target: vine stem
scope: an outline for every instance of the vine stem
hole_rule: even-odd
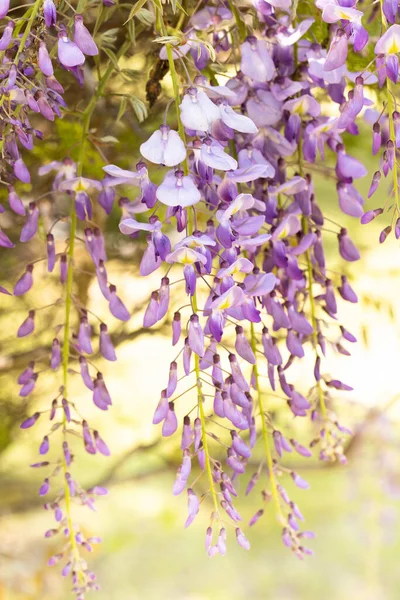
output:
[[[313,329],[312,337],[314,350],[315,350],[316,358],[318,358],[317,348],[318,346],[317,320],[316,315],[316,309],[312,286],[313,281],[312,266],[310,251],[306,250],[305,254],[307,270],[307,286],[310,305],[310,312]],[[324,422],[328,419],[327,410],[324,395],[319,379],[316,383],[321,414]],[[302,146],[302,134],[300,133],[298,144],[298,158],[299,172],[301,176],[304,176]],[[303,215],[302,220],[302,231],[305,236],[309,231],[309,226],[307,218]],[[327,430],[327,434],[329,437],[329,433]]]
[[[218,498],[213,479],[208,441],[206,427],[206,419],[203,402],[202,387],[200,376],[200,361],[199,357],[196,353],[194,356],[198,407],[201,424],[202,440],[205,457],[205,465],[214,507],[214,516],[219,519],[219,509]],[[180,89],[178,77],[173,58],[173,51],[170,44],[166,44],[166,48],[175,99],[176,115],[178,126],[178,131],[180,136],[186,145],[186,139],[184,127],[180,117]],[[194,208],[193,211],[189,211],[188,215],[187,234],[192,235],[194,227]],[[159,28],[163,36],[167,35],[166,27],[158,10],[157,13],[157,19]],[[198,309],[196,292],[193,294],[191,303],[194,313],[197,313]],[[184,170],[186,176],[189,171],[187,159],[184,160]]]
[[[285,519],[283,515],[280,503],[276,480],[274,470],[271,447],[270,438],[267,427],[264,409],[261,389],[260,388],[257,358],[254,367],[254,374],[258,405],[261,419],[262,433],[268,469],[268,476],[270,481],[272,495],[276,508],[277,520],[283,527],[285,524]],[[257,356],[257,345],[255,333],[254,324],[250,323],[251,340],[250,338],[251,347],[255,356]]]
[[[36,2],[28,8],[17,24],[14,30],[14,39],[17,38],[19,33],[22,28],[26,18],[30,17],[29,18],[26,28],[22,37],[20,41],[18,49],[16,55],[14,59],[14,64],[18,66],[18,61],[19,57],[23,50],[31,29],[40,7],[42,4],[42,0],[36,0]],[[6,98],[6,94],[2,94],[0,101],[0,108],[2,107]],[[3,138],[0,142],[0,149],[2,150],[4,141]],[[0,54],[2,57],[4,54],[4,50]]]
[[[65,311],[64,339],[63,344],[63,395],[67,398],[69,355],[70,343],[69,343],[72,300],[73,272],[73,259],[77,220],[74,202],[71,211],[70,243],[68,251],[67,268],[68,269],[66,286]],[[72,519],[71,500],[71,493],[67,481],[68,465],[63,452],[62,465],[64,476],[64,484],[65,504],[68,526],[70,542],[75,562],[79,564],[80,558],[79,549],[75,538]],[[63,423],[64,441],[66,441],[66,433],[67,419],[64,411],[63,418]],[[77,575],[80,576],[80,570]]]
[[[240,39],[242,42],[245,40],[247,32],[245,22],[234,2],[234,0],[228,0],[229,7],[235,19]]]
[[[206,428],[206,419],[204,409],[204,400],[201,391],[199,357],[195,354],[195,369],[198,394],[198,404],[201,423],[202,438],[207,476],[209,481],[210,489],[214,507],[214,516],[219,519],[219,507],[217,493],[215,487],[212,473]]]
[[[173,57],[173,52],[172,48],[170,44],[166,44],[166,48],[168,61],[173,87],[174,98],[175,104],[178,127],[178,132],[186,147],[186,137],[184,127],[182,122],[180,118],[180,91],[178,77],[175,67],[175,63]],[[161,18],[160,22],[161,24],[161,31],[164,36],[168,34],[164,23]],[[185,159],[184,164],[184,172],[186,176],[189,171],[188,166],[187,159]]]
[[[313,329],[312,338],[316,356],[318,358],[317,348],[318,344],[317,322],[316,313],[315,301],[312,288],[313,277],[312,272],[312,265],[310,252],[308,249],[305,253],[307,268],[307,286],[310,304],[310,312],[312,325]],[[319,379],[316,383],[318,392],[318,396],[321,413],[323,420],[326,421],[328,417],[324,394]],[[305,236],[307,234],[309,229],[307,220],[304,216],[302,219],[302,228]]]
[[[37,0],[33,5],[27,12],[30,12],[30,16],[26,27],[24,33],[22,37],[13,63],[17,66],[19,57],[23,50],[28,37],[31,31],[33,23],[35,19],[42,4],[42,0]],[[20,23],[23,23],[23,19],[21,19]],[[19,30],[17,30],[18,35]]]
[[[394,91],[392,87],[392,83],[387,77],[387,102],[389,121],[389,126],[390,138],[395,145],[395,149],[394,150],[395,154],[393,168],[393,185],[396,208],[397,212],[399,209],[399,198],[398,175],[398,169],[396,153],[396,138],[394,125],[393,114],[395,109],[394,102]]]
[[[68,252],[67,257],[67,275],[65,296],[65,312],[64,327],[63,354],[62,366],[63,370],[63,395],[68,400],[68,374],[70,354],[70,338],[71,322],[72,292],[74,276],[74,256],[75,242],[77,227],[77,218],[74,201],[72,203],[70,218],[70,235]],[[99,81],[95,94],[92,97],[83,114],[82,130],[79,154],[77,164],[77,177],[82,176],[83,169],[88,136],[92,116],[96,107],[97,101],[103,93],[108,80],[113,72],[113,66],[111,61],[103,76]],[[62,466],[65,482],[64,486],[65,504],[69,533],[69,538],[75,562],[77,564],[80,560],[79,549],[74,535],[72,518],[71,501],[71,493],[67,481],[66,476],[68,472],[68,466],[63,453],[62,462]],[[130,46],[130,42],[125,42],[121,47],[117,57],[122,56]],[[64,411],[63,420],[64,441],[66,439],[66,433],[67,419]]]

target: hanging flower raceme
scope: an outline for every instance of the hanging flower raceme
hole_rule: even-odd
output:
[[[237,493],[233,481],[244,476],[258,428],[263,428],[267,466],[265,496],[272,495],[278,519],[283,528],[282,541],[300,556],[311,552],[301,544],[309,532],[300,533],[298,522],[304,518],[279,481],[286,472],[279,461],[284,451],[311,457],[310,447],[292,437],[289,442],[264,409],[264,393],[259,377],[263,353],[271,389],[281,388],[291,414],[301,418],[309,416],[319,431],[311,446],[320,445],[320,459],[345,461],[342,452],[343,429],[339,428],[330,401],[331,390],[351,387],[324,374],[323,365],[326,343],[334,343],[340,353],[348,353],[341,342],[355,339],[342,327],[339,342],[326,333],[326,315],[331,319],[330,328],[336,330],[336,289],[346,301],[358,301],[345,276],[338,281],[327,278],[322,238],[324,218],[314,195],[313,173],[318,151],[323,158],[326,146],[337,153],[336,173],[339,205],[346,214],[360,218],[363,214],[363,201],[352,181],[366,175],[366,170],[359,160],[347,154],[340,134],[353,123],[364,107],[364,78],[359,76],[339,119],[326,117],[313,89],[317,83],[336,100],[339,95],[334,85],[318,78],[298,78],[298,73],[314,67],[314,59],[325,52],[306,40],[297,50],[297,65],[294,46],[312,25],[312,19],[285,33],[284,15],[276,7],[276,29],[270,24],[268,40],[249,36],[241,45],[241,72],[225,86],[211,86],[205,75],[187,83],[176,100],[179,133],[164,124],[139,148],[144,159],[165,167],[178,167],[165,172],[155,192],[158,202],[147,222],[123,215],[119,228],[126,236],[148,231],[147,246],[141,264],[142,276],[166,266],[168,283],[153,292],[144,315],[144,327],[152,327],[166,316],[165,290],[171,285],[169,278],[182,279],[192,312],[187,314],[185,307],[175,312],[172,325],[172,344],[180,346],[181,366],[177,359],[171,365],[168,382],[155,411],[153,423],[162,423],[162,436],[172,436],[178,428],[177,407],[184,415],[182,430],[182,459],[173,488],[174,495],[188,490],[189,508],[188,526],[198,513],[199,505],[194,486],[190,482],[191,466],[195,458],[208,481],[209,493],[213,506],[212,527],[207,529],[207,550],[210,555],[225,554],[225,533],[213,544],[214,528],[225,513],[234,523],[241,519],[233,504]],[[362,13],[354,8],[331,4],[323,11],[326,22],[342,24],[323,65],[330,78],[345,64],[350,38],[356,49],[363,45]],[[311,352],[314,356],[314,386],[306,393],[289,381],[289,366]],[[232,432],[225,461],[212,459],[212,440],[220,441],[220,433],[206,420],[211,411]],[[137,185],[137,174],[112,165],[104,167],[112,185]],[[174,397],[179,373],[187,377],[195,376],[196,403],[185,406],[186,393]],[[337,232],[340,255],[349,262],[359,259],[359,253],[344,227]],[[169,65],[174,85],[178,87],[179,62],[173,51]],[[180,240],[172,245],[171,220],[174,216]],[[209,406],[203,386],[212,386],[213,403]],[[275,35],[285,49],[282,58],[272,40]],[[303,489],[308,486],[297,473],[290,476]],[[291,157],[294,168],[286,168],[285,160]],[[167,219],[162,218],[162,204],[167,206]],[[254,524],[263,512],[262,508],[249,524]],[[195,408],[197,415],[192,424],[189,416]],[[249,446],[240,436],[247,431]],[[247,548],[240,532],[236,537]],[[167,49],[159,55],[167,61]],[[232,325],[237,335],[232,339]]]
[[[99,589],[95,576],[89,569],[84,556],[101,539],[85,535],[73,516],[74,505],[79,504],[95,510],[95,498],[108,492],[99,485],[87,491],[75,478],[76,454],[71,452],[72,439],[81,438],[83,450],[91,454],[110,455],[110,451],[98,430],[93,429],[73,402],[68,385],[72,361],[77,360],[83,384],[92,392],[94,404],[104,411],[113,403],[101,373],[93,370],[93,364],[84,357],[98,350],[106,360],[117,360],[112,338],[105,323],[95,328],[92,313],[88,313],[75,294],[74,275],[75,264],[74,249],[78,234],[76,220],[84,221],[82,235],[97,274],[100,288],[108,303],[111,314],[126,322],[130,315],[113,285],[108,281],[104,264],[107,259],[102,231],[93,221],[93,191],[98,196],[100,205],[113,205],[112,191],[106,191],[101,182],[82,176],[87,138],[83,134],[78,163],[68,157],[61,161],[53,161],[40,167],[39,175],[47,176],[52,170],[56,172],[51,192],[53,204],[42,223],[40,202],[33,199],[34,189],[27,204],[18,187],[30,186],[33,181],[23,153],[32,150],[34,137],[42,139],[47,127],[40,116],[52,123],[66,106],[63,88],[57,79],[63,67],[83,83],[83,71],[79,70],[86,56],[94,56],[100,51],[78,13],[70,23],[65,13],[60,19],[52,0],[34,3],[23,17],[8,21],[2,32],[0,46],[3,51],[3,92],[0,108],[2,139],[2,183],[7,186],[9,208],[20,220],[20,242],[28,243],[47,226],[51,217],[54,221],[46,236],[46,264],[48,273],[54,273],[57,263],[60,269],[56,276],[62,285],[61,297],[50,305],[30,309],[15,333],[20,338],[34,335],[39,323],[44,325],[48,311],[55,311],[62,325],[55,328],[55,336],[47,350],[47,359],[40,358],[40,368],[32,360],[18,377],[19,395],[28,407],[37,388],[40,373],[50,367],[60,382],[56,390],[43,392],[43,401],[49,404],[23,419],[21,430],[31,429],[40,420],[49,419],[49,430],[41,440],[38,450],[41,458],[53,451],[53,459],[33,463],[31,467],[45,472],[37,493],[45,500],[45,509],[53,514],[54,526],[46,532],[45,537],[61,536],[60,550],[47,561],[51,566],[60,563],[62,576],[71,576],[73,590],[78,600],[83,599],[87,591]],[[30,303],[30,290],[41,284],[36,265],[41,259],[30,262],[16,278],[13,293],[16,297],[24,295]],[[63,247],[57,227],[60,217],[58,199],[68,200],[71,229]],[[14,243],[0,230],[0,246],[13,249]],[[58,20],[57,59],[51,50],[56,44],[54,28]],[[3,3],[0,12],[2,18],[7,14],[9,3]],[[33,114],[37,115],[37,129],[29,122]],[[2,287],[2,293],[10,293]]]
[[[98,17],[93,36],[85,24],[86,14],[81,5],[70,19],[58,13],[52,0],[46,0],[23,26],[8,20],[1,35],[4,100],[1,104],[3,163],[1,179],[12,215],[21,222],[20,241],[26,244],[43,228],[40,198],[26,201],[19,189],[32,184],[24,155],[43,134],[31,126],[30,118],[46,119],[45,131],[66,107],[58,77],[62,70],[81,85],[94,57],[104,49],[111,63],[103,72],[102,61],[95,58],[100,78],[86,108],[66,110],[64,119],[83,117],[78,159],[54,160],[40,167],[39,175],[55,174],[51,189],[53,226],[45,232],[47,272],[59,278],[64,293],[50,309],[63,310],[63,320],[47,350],[49,367],[61,377],[58,391],[49,397],[49,406],[27,415],[20,427],[30,429],[49,412],[51,430],[42,436],[38,452],[43,457],[56,447],[55,436],[60,434],[61,442],[55,471],[46,460],[32,466],[46,469],[39,491],[56,522],[47,537],[63,531],[69,543],[49,560],[50,565],[62,562],[62,575],[71,575],[78,600],[97,585],[81,554],[93,544],[74,523],[70,508],[75,502],[94,509],[96,496],[107,493],[101,485],[85,490],[75,478],[75,457],[70,448],[72,435],[80,438],[85,452],[107,457],[111,452],[97,429],[92,428],[70,396],[69,372],[77,373],[99,411],[111,410],[112,400],[102,373],[95,368],[97,351],[108,362],[118,359],[112,328],[85,308],[75,292],[76,243],[85,248],[104,302],[113,317],[125,324],[131,318],[122,293],[109,279],[105,236],[97,221],[98,206],[107,215],[121,209],[119,229],[125,240],[145,247],[140,263],[140,275],[161,274],[143,314],[143,326],[171,325],[172,343],[177,349],[152,419],[163,437],[176,437],[183,453],[172,488],[174,496],[187,492],[188,512],[181,524],[188,528],[204,507],[211,505],[210,523],[206,530],[207,555],[225,555],[230,536],[225,523],[233,524],[236,542],[247,551],[250,545],[235,504],[242,488],[249,496],[259,484],[262,502],[249,522],[250,528],[267,516],[266,502],[270,502],[282,532],[282,542],[301,558],[312,552],[303,543],[314,535],[301,529],[303,515],[290,496],[290,485],[309,488],[302,476],[284,466],[287,453],[345,463],[344,439],[351,432],[339,422],[334,410],[334,394],[351,391],[351,386],[330,375],[327,346],[346,356],[355,337],[340,321],[339,297],[354,304],[358,300],[347,275],[329,269],[324,249],[327,236],[333,236],[340,258],[352,264],[361,256],[347,229],[333,222],[325,228],[324,198],[318,197],[313,179],[322,173],[337,192],[338,206],[345,215],[367,223],[391,210],[394,218],[379,236],[382,243],[392,230],[400,238],[397,149],[400,145],[400,119],[395,102],[399,68],[400,37],[396,2],[382,1],[383,27],[367,29],[381,14],[372,8],[367,18],[356,1],[317,0],[325,36],[321,41],[313,21],[288,0],[260,2],[232,8],[204,2],[177,20],[169,4],[149,3],[161,50],[146,89],[149,100],[160,97],[160,79],[169,71],[174,95],[153,130],[148,120],[138,156],[120,156],[122,166],[107,164],[101,181],[88,146],[105,160],[111,135],[99,136],[90,121],[98,101],[106,102],[105,86],[112,75],[128,78],[132,74],[118,63],[132,39],[116,57],[106,19]],[[367,198],[371,198],[386,177],[391,183],[388,203],[364,211],[364,201],[356,182],[368,174],[355,149],[347,151],[347,134],[357,135],[363,118],[372,126],[372,153],[380,158]],[[40,278],[33,260],[17,274],[13,294],[27,297]],[[22,399],[34,393],[41,370],[31,362],[18,378]],[[363,50],[370,37],[376,58],[360,72],[352,72],[348,57]],[[23,315],[17,337],[33,336],[43,313],[34,306]],[[311,387],[307,390],[290,367],[299,363],[310,371]],[[386,95],[382,106],[374,106],[367,87],[379,86]],[[66,207],[71,228],[63,247],[56,223],[67,220]],[[120,122],[131,93],[113,93],[111,97],[123,98],[116,120]],[[0,229],[0,247],[13,248],[15,243]],[[7,15],[9,2],[2,2],[0,15]],[[295,417],[295,425],[287,432],[284,423]],[[262,455],[256,473],[248,469]],[[167,31],[166,22],[185,26]],[[297,429],[297,419],[309,424]],[[288,415],[278,419],[278,409]]]

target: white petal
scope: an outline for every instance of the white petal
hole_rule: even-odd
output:
[[[314,18],[308,18],[301,22],[297,28],[293,32],[288,35],[278,34],[277,37],[279,44],[283,47],[290,46],[294,44],[304,35],[314,22]]]
[[[165,176],[164,180],[158,188],[156,194],[157,199],[164,204],[172,207],[177,206],[186,207],[197,203],[201,199],[201,195],[190,176],[185,176],[181,178],[178,186],[178,180],[172,171]]]
[[[261,178],[272,178],[275,173],[275,168],[271,165],[257,164],[253,164],[245,168],[238,169],[232,173],[228,173],[228,177],[233,181],[240,183],[247,183],[255,180]]]
[[[263,82],[271,81],[275,70],[275,66],[268,50],[266,43],[262,40],[258,40],[254,45],[247,41],[242,44],[241,49],[242,58],[241,63],[241,71],[247,76],[256,81]]]
[[[59,161],[53,161],[39,168],[38,172],[39,176],[47,174],[53,170],[59,170],[64,165]]]
[[[198,252],[190,248],[186,247],[181,247],[176,249],[171,253],[167,255],[166,260],[169,263],[178,262],[182,264],[192,264],[196,262],[200,262],[205,264],[207,260],[205,256]]]
[[[273,290],[277,282],[276,276],[272,273],[263,273],[254,281],[253,285],[246,289],[246,293],[251,296],[263,295],[267,294]]]
[[[77,177],[64,181],[59,184],[58,189],[59,191],[74,190],[76,191],[76,189],[80,181],[80,177]]]
[[[123,206],[123,214],[133,215],[134,214],[140,214],[148,211],[148,208],[145,203],[144,203],[140,201],[135,201],[133,202],[132,202],[127,205]]]
[[[267,125],[275,125],[281,119],[282,113],[281,111],[282,103],[277,101],[271,92],[260,90],[257,94],[257,96],[249,99],[246,104],[247,112],[257,127],[263,127]]]
[[[102,168],[109,175],[113,177],[123,178],[128,179],[138,179],[138,173],[131,171],[122,169],[119,167],[115,165],[112,164]]]
[[[289,100],[283,105],[283,109],[288,111],[291,113],[295,113],[301,115],[309,115],[315,117],[319,116],[321,111],[320,105],[315,98],[310,95],[306,94],[305,95]]]
[[[220,145],[214,144],[209,148],[205,143],[201,147],[201,159],[207,166],[224,171],[233,170],[237,168],[237,161],[232,157],[225,153],[223,149]]]
[[[193,102],[192,98],[187,94],[184,97],[180,106],[181,112],[181,120],[184,126],[189,129],[206,132],[208,129],[209,125],[207,117],[198,102]]]
[[[274,192],[276,194],[284,193],[282,194],[290,195],[298,193],[302,191],[307,188],[307,183],[305,179],[299,176],[294,176],[292,179],[288,180],[275,189]]]
[[[292,4],[291,0],[268,0],[268,4],[271,4],[273,7],[278,8],[287,12],[289,12],[291,8],[291,4]]]
[[[99,190],[104,189],[102,185],[99,181],[86,178],[82,177],[76,177],[63,181],[58,187],[59,191],[72,190],[76,192],[81,191],[86,191],[91,188],[94,188]]]
[[[239,106],[244,103],[247,97],[248,93],[248,88],[246,84],[242,81],[238,79],[234,78],[227,82],[227,86],[234,94],[233,98],[228,98],[229,105],[234,106]]]
[[[232,90],[225,86],[212,86],[206,83],[201,85],[205,88],[205,93],[211,98],[217,99],[221,97],[230,98],[234,98],[236,95]]]
[[[233,286],[212,302],[211,307],[212,309],[223,310],[232,307],[241,305],[244,301],[245,297],[242,288],[237,286]]]
[[[121,233],[129,235],[130,234],[139,231],[154,231],[156,228],[152,224],[139,222],[132,218],[126,218],[121,221],[119,225],[119,230],[120,228]]]
[[[141,144],[140,148],[140,152],[144,158],[156,164],[164,164],[162,159],[164,159],[162,134],[160,130],[156,130],[150,137],[147,141]]]
[[[184,246],[195,248],[207,246],[215,246],[216,242],[211,238],[204,234],[199,236],[188,236],[184,238],[184,239],[177,243],[175,247],[178,248]]]
[[[280,84],[275,83],[271,85],[271,90],[275,98],[279,101],[283,101],[301,91],[305,86],[301,82],[295,81],[291,81],[290,79],[286,79]],[[312,60],[310,56],[309,61],[309,65]]]
[[[232,263],[227,267],[219,270],[216,277],[221,278],[239,272],[250,273],[253,271],[254,267],[253,263],[247,259],[242,257]]]
[[[163,164],[167,166],[175,166],[183,162],[186,158],[186,149],[184,144],[178,133],[171,129],[168,133],[168,138],[165,145],[164,150],[164,160]]]
[[[339,5],[332,3],[328,3],[323,10],[322,16],[323,20],[327,23],[334,23],[340,20],[346,20],[352,22],[360,22],[363,15],[362,12],[353,8],[343,7]]]
[[[400,25],[394,24],[386,31],[378,41],[375,47],[375,54],[379,54],[383,53],[388,54],[397,54],[400,50]]]
[[[243,239],[239,238],[233,242],[235,246],[248,247],[254,247],[262,245],[266,242],[271,238],[271,234],[261,234],[253,238]]]
[[[180,106],[181,112],[181,120],[185,127],[197,131],[201,131],[205,132],[209,130],[213,122],[219,118],[219,109],[208,97],[205,92],[197,90],[197,95],[185,94],[185,95]]]
[[[206,115],[209,123],[209,128],[217,120],[220,118],[220,114],[218,106],[211,100],[204,91],[200,90],[197,94],[197,98],[200,105],[202,109]]]
[[[221,105],[221,118],[224,123],[228,126],[237,131],[244,133],[248,133],[253,134],[258,132],[258,129],[254,123],[251,119],[243,115],[237,113],[229,106],[225,105]]]
[[[254,197],[250,194],[240,193],[235,199],[226,210],[222,212],[220,217],[217,212],[217,217],[220,221],[227,220],[232,216],[238,212],[244,210],[251,208],[254,204]]]

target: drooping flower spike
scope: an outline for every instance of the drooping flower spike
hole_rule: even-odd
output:
[[[61,380],[58,389],[48,400],[52,431],[59,432],[61,488],[50,469],[38,487],[39,495],[50,499],[45,507],[54,513],[56,533],[64,531],[69,545],[49,559],[50,566],[61,562],[62,575],[70,575],[78,600],[98,585],[80,553],[92,547],[71,516],[75,501],[94,509],[96,497],[107,492],[101,485],[85,491],[77,480],[69,441],[72,429],[81,438],[83,451],[108,457],[110,450],[98,430],[92,428],[70,396],[69,373],[77,372],[99,411],[112,410],[112,400],[101,371],[94,367],[97,351],[108,362],[118,359],[111,325],[97,319],[81,303],[74,290],[78,243],[88,253],[105,308],[122,324],[130,320],[129,302],[109,279],[106,243],[97,215],[122,211],[118,231],[132,243],[145,244],[139,274],[161,276],[143,314],[144,327],[155,327],[171,315],[172,342],[179,354],[170,365],[153,418],[163,437],[175,437],[183,453],[173,486],[173,494],[187,493],[188,513],[181,523],[187,528],[206,506],[212,505],[210,523],[206,530],[207,555],[225,555],[231,536],[246,551],[251,546],[235,504],[241,488],[249,495],[259,481],[262,501],[248,524],[261,526],[268,512],[263,505],[269,498],[282,532],[282,542],[301,558],[311,553],[303,542],[313,534],[299,529],[304,517],[286,490],[286,480],[305,490],[309,483],[284,465],[285,452],[344,463],[343,442],[350,431],[339,423],[334,411],[334,391],[350,391],[352,386],[329,375],[328,346],[345,356],[356,337],[341,323],[337,297],[355,304],[358,298],[347,275],[330,271],[324,249],[327,235],[333,235],[340,258],[352,264],[361,256],[346,227],[325,228],[325,215],[312,179],[321,172],[337,192],[337,205],[347,217],[359,218],[364,225],[392,211],[391,221],[382,228],[380,243],[393,233],[400,238],[397,150],[400,146],[400,121],[396,98],[400,44],[397,4],[387,0],[369,15],[358,1],[317,0],[313,17],[302,14],[291,0],[257,1],[230,9],[222,4],[201,2],[194,12],[190,3],[178,21],[169,4],[149,2],[152,17],[145,34],[162,46],[146,89],[149,105],[164,101],[160,80],[169,72],[177,114],[168,103],[163,125],[155,127],[148,120],[137,157],[115,149],[117,165],[107,164],[102,175],[90,152],[98,152],[103,164],[116,138],[94,128],[91,119],[97,104],[121,100],[117,121],[121,120],[128,102],[139,115],[144,107],[124,89],[132,73],[121,64],[132,43],[132,18],[121,4],[124,17],[120,27],[130,37],[117,53],[110,49],[114,35],[109,19],[99,18],[92,29],[80,4],[76,14],[59,14],[52,0],[34,4],[28,20],[8,20],[2,32],[4,104],[0,108],[4,130],[2,183],[6,185],[9,215],[18,220],[20,243],[28,243],[39,233],[46,243],[46,270],[62,283],[62,298],[51,310],[63,310],[62,327],[52,334],[47,364]],[[52,123],[63,114],[63,123],[81,119],[82,135],[64,161],[49,152],[49,162],[39,167],[39,176],[52,176],[50,216],[71,224],[64,245],[57,229],[44,231],[50,219],[35,194],[35,183],[25,157],[45,131],[57,132]],[[347,152],[346,134],[357,135],[364,119],[371,128],[371,149],[378,162],[367,197],[371,198],[386,179],[390,182],[389,201],[382,207],[366,205],[354,182],[368,174],[355,149]],[[105,59],[110,62],[95,85],[85,85],[91,95],[87,106],[66,106],[60,75],[82,87],[94,63],[99,69]],[[33,260],[16,274],[13,294],[28,298],[41,276]],[[279,407],[290,419],[309,420],[309,428],[291,428],[290,436],[270,406],[268,395],[272,391],[286,399]],[[33,307],[21,317],[17,337],[33,336],[43,318],[40,308]],[[41,368],[30,363],[18,378],[21,399],[34,393]],[[352,72],[350,56],[361,52],[370,41],[376,58],[361,71]],[[293,364],[310,365],[311,389],[294,379]],[[0,234],[0,245],[7,251],[16,245],[5,218]],[[56,447],[55,435],[40,438],[39,453],[43,457]],[[123,93],[104,93],[111,76],[122,80]],[[22,429],[32,429],[42,414],[41,409],[23,419]],[[263,459],[256,473],[249,473],[248,464],[262,452]],[[367,87],[380,87],[387,99],[379,106],[381,95],[368,94]],[[32,112],[37,123],[45,119],[43,131],[31,127]],[[10,3],[2,1],[0,16],[7,17]],[[325,164],[327,150],[335,155],[332,165]],[[170,36],[165,25],[180,24]],[[200,480],[192,474],[193,465],[200,469]],[[101,11],[115,4],[104,0]],[[234,526],[235,535],[230,535],[226,522]],[[32,192],[27,200],[25,190],[32,184]],[[50,466],[43,460],[34,468]]]

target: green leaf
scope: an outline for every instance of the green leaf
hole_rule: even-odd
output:
[[[202,44],[206,47],[210,55],[211,61],[214,62],[216,61],[216,53],[214,48],[212,44],[206,40],[202,40]],[[199,58],[201,53],[201,48],[199,44],[198,52],[199,50]]]
[[[373,44],[368,44],[361,53],[349,52],[347,59],[347,66],[350,71],[363,71],[370,63],[374,61],[375,57],[374,47]]]
[[[136,31],[135,22],[134,20],[130,20],[127,27],[128,31],[128,35],[130,40],[134,45],[136,42]]]
[[[109,144],[114,144],[119,143],[119,140],[113,136],[109,135],[108,135],[101,137],[100,140],[102,143]]]
[[[163,14],[163,6],[161,0],[152,0],[153,5],[159,10],[161,15]]]
[[[153,24],[155,20],[155,16],[152,12],[145,8],[141,8],[136,15],[137,19],[142,22],[145,26],[149,27]]]
[[[144,102],[135,96],[129,97],[129,101],[134,111],[137,118],[140,123],[144,121],[147,117],[148,115],[148,111],[146,106]]]
[[[179,9],[179,11],[184,13],[187,16],[189,16],[185,9],[184,8],[180,3],[178,0],[169,0],[169,2],[171,5],[173,13],[176,14],[177,9]]]
[[[127,20],[125,21],[124,25],[128,23],[129,21],[133,19],[133,18],[145,4],[146,4],[147,0],[138,0],[138,1],[132,8],[129,14],[129,16]]]
[[[177,1],[176,2],[176,7],[187,16],[189,16],[187,12],[181,4]]]
[[[165,44],[169,44],[173,46],[176,46],[180,44],[182,35],[181,37],[180,37],[173,35],[169,35],[165,36],[162,36],[158,37],[153,40],[154,43]]]
[[[306,34],[305,38],[313,42],[316,40],[322,47],[327,47],[329,39],[329,31],[328,24],[323,21],[322,19],[318,19],[313,23],[311,27]]]
[[[329,39],[329,28],[327,23],[323,21],[321,11],[315,4],[305,0],[296,0],[295,4],[292,8],[292,10],[296,9],[296,14],[301,15],[305,15],[314,18],[314,22],[305,35],[304,38],[312,42],[316,41],[325,48],[327,47]]]
[[[126,110],[127,106],[127,98],[125,95],[121,100],[117,117],[117,124],[121,120]]]
[[[99,34],[98,39],[98,44],[102,49],[114,47],[117,40],[118,34],[119,32],[119,28],[112,28]]]
[[[115,69],[119,71],[118,60],[118,59],[114,52],[109,48],[103,48],[103,49],[106,54],[110,59]]]
[[[125,68],[127,69],[122,69],[120,72],[127,80],[137,82],[142,76],[142,72],[137,70],[131,69]]]

